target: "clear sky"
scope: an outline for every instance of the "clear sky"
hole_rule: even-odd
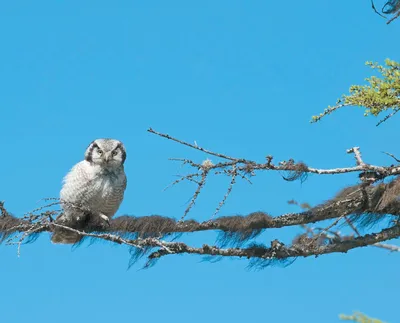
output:
[[[182,170],[179,164],[169,161],[168,157],[186,157],[201,161],[206,156],[145,132],[149,127],[224,153],[262,161],[269,153],[279,160],[292,158],[323,168],[354,165],[353,157],[344,153],[348,147],[360,146],[366,162],[384,164],[392,162],[382,151],[400,155],[396,135],[400,118],[394,118],[376,129],[376,119],[362,117],[362,110],[357,108],[340,111],[318,124],[309,124],[310,118],[332,103],[353,84],[362,82],[371,73],[363,62],[370,60],[399,59],[400,45],[397,41],[400,19],[389,26],[371,10],[369,1],[214,1],[3,1],[0,5],[1,50],[0,55],[1,121],[0,198],[12,212],[19,216],[41,205],[40,198],[58,196],[62,178],[75,163],[82,160],[85,148],[94,138],[111,137],[124,141],[128,154],[126,165],[128,184],[125,200],[117,214],[181,216],[194,189],[189,183],[162,191]],[[139,271],[141,263],[128,270],[129,257],[128,248],[101,243],[74,248],[51,244],[46,233],[35,243],[23,246],[19,259],[15,247],[0,245],[1,267],[1,320],[8,323],[33,322],[183,322],[280,322],[335,323],[339,314],[359,310],[392,323],[399,322],[398,303],[400,255],[373,248],[354,250],[345,255],[339,254],[297,260],[288,268],[274,267],[259,271],[245,269],[248,261],[227,259],[216,263],[203,262],[199,256],[173,256],[162,259],[152,269]],[[315,204],[328,199],[338,190],[357,181],[356,175],[312,176],[304,183],[283,181],[277,172],[254,177],[253,185],[238,183],[220,215],[244,214],[261,209],[275,215],[298,210],[286,203],[290,198]],[[225,192],[229,178],[216,178],[209,182],[189,217],[201,220],[209,219]],[[297,228],[283,232],[270,229],[258,239],[266,243],[278,237],[288,242]],[[183,236],[192,245],[214,242],[215,233]]]

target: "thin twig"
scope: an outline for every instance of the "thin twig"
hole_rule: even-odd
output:
[[[232,190],[234,185],[236,182],[237,170],[235,166],[233,166],[233,167],[230,173],[231,173],[231,181],[228,187],[227,191],[215,211],[212,217],[212,218],[216,216],[219,212],[222,207],[225,203]]]
[[[400,111],[400,108],[395,108],[393,112],[386,116],[375,125],[378,126],[386,121],[393,116],[398,112]],[[391,19],[386,23],[388,24],[395,19],[400,15],[400,10],[399,12],[396,16],[396,17]]]
[[[184,221],[183,220],[189,212],[195,203],[201,190],[204,186],[207,178],[208,171],[207,169],[203,170],[203,171],[201,179],[193,196],[188,206],[185,211],[183,216],[181,217],[180,221]]]
[[[207,154],[234,161],[239,159],[231,157],[224,154],[217,153],[203,148],[197,145],[194,145],[189,143],[170,136],[168,134],[164,134],[156,131],[151,128],[150,127],[147,131],[170,140],[172,140],[179,143],[192,148],[203,152]]]
[[[192,178],[195,177],[199,177],[203,174],[199,173],[194,173],[192,174],[191,174],[183,176],[177,175],[181,177],[180,178],[176,180],[163,189],[163,191],[164,191],[173,186],[185,180],[187,180],[195,182],[197,184],[199,184],[200,183]]]
[[[314,116],[311,122],[315,122],[319,121],[324,117],[341,108],[348,106],[350,106],[350,104],[337,104],[336,106],[330,107],[324,110],[324,112],[317,116]]]
[[[386,152],[381,152],[393,158],[396,162],[400,163],[400,160],[393,155],[393,154]]]

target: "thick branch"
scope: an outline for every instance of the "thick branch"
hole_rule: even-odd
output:
[[[353,215],[361,219],[366,218],[372,221],[382,219],[378,217],[388,214],[396,215],[400,214],[400,209],[396,198],[400,189],[400,181],[395,181],[390,184],[364,187],[362,184],[347,188],[342,191],[333,199],[321,205],[299,213],[290,213],[275,217],[271,216],[264,212],[255,212],[245,216],[238,215],[221,217],[209,221],[199,222],[194,220],[176,221],[175,219],[156,215],[139,217],[123,216],[112,219],[109,228],[103,228],[99,231],[110,233],[116,233],[124,235],[129,235],[133,234],[139,237],[156,237],[171,234],[200,231],[219,230],[222,234],[221,238],[227,242],[230,238],[234,242],[243,242],[254,237],[266,229],[308,224],[335,218],[342,218],[349,215]],[[1,216],[0,221],[0,233],[5,235],[28,230],[32,225],[29,221],[8,216]],[[87,226],[85,232],[98,232],[99,228],[95,226]],[[51,231],[49,226],[44,226],[38,231]]]
[[[55,228],[60,228],[74,232],[83,237],[92,238],[130,246],[134,251],[132,255],[135,259],[151,252],[148,258],[150,262],[166,255],[183,253],[227,257],[245,257],[254,262],[256,266],[265,266],[265,261],[269,262],[285,260],[297,257],[303,257],[338,252],[346,252],[351,249],[369,245],[379,246],[380,242],[398,237],[400,233],[400,227],[396,225],[375,234],[370,234],[353,238],[348,237],[344,240],[333,239],[328,244],[314,243],[309,243],[310,239],[302,240],[298,239],[292,246],[286,246],[277,240],[273,240],[270,247],[255,245],[245,248],[224,248],[205,244],[201,247],[193,247],[181,242],[172,242],[161,240],[161,236],[174,232],[190,232],[194,231],[218,229],[231,238],[239,232],[239,237],[234,238],[240,241],[240,235],[246,238],[253,237],[260,232],[260,227],[280,227],[311,220],[318,220],[322,213],[329,214],[328,209],[345,202],[348,208],[352,203],[357,207],[357,198],[353,199],[349,198],[328,203],[330,205],[314,208],[316,213],[308,212],[281,216],[274,219],[261,212],[254,213],[246,217],[224,217],[212,221],[200,223],[193,221],[176,222],[172,219],[155,216],[137,218],[129,217],[121,217],[113,220],[109,229],[115,232],[96,232],[82,231],[58,224],[51,220],[45,211],[41,216],[31,216],[32,220],[18,219],[11,216],[5,209],[3,204],[0,205],[2,212],[0,219],[0,227],[4,237],[11,235],[6,243],[18,245],[18,254],[21,245],[25,239],[44,231],[53,232]],[[353,188],[345,196],[361,194],[358,189]],[[22,236],[16,239],[12,236],[21,231]],[[390,247],[391,251],[399,251],[394,247]],[[135,234],[135,238],[129,238],[130,234]],[[303,214],[303,220],[299,216]]]
[[[270,248],[255,246],[247,248],[228,248],[224,249],[213,246],[205,245],[199,248],[191,247],[183,243],[174,242],[166,244],[170,252],[160,250],[151,254],[149,258],[159,258],[168,254],[180,254],[184,253],[217,256],[232,257],[260,258],[265,260],[278,259],[284,259],[296,257],[302,257],[315,256],[332,253],[345,253],[352,249],[376,244],[380,242],[396,238],[400,235],[400,227],[396,225],[379,232],[330,244],[316,248],[305,248],[294,245],[295,246],[288,247],[277,241],[273,241]]]

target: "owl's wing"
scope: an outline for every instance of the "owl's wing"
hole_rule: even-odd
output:
[[[63,182],[63,186],[60,193],[61,202],[64,212],[59,215],[56,220],[55,223],[70,227],[76,229],[80,229],[85,221],[87,215],[85,211],[73,206],[73,205],[77,206],[81,204],[83,196],[84,197],[88,195],[90,179],[82,162],[77,164],[76,164],[64,178]],[[53,243],[73,244],[79,241],[82,237],[76,233],[60,228],[56,227],[51,239]]]
[[[76,204],[81,204],[84,200],[89,198],[90,192],[90,185],[91,179],[85,166],[85,161],[82,161],[74,166],[68,174],[64,178],[63,182],[63,186],[60,193],[60,197],[62,201],[71,203]]]
[[[109,198],[105,207],[105,214],[110,217],[114,216],[123,200],[124,196],[124,194],[127,184],[127,179],[125,173],[121,173],[121,178],[113,189],[113,193],[112,194]]]
[[[124,192],[127,186],[127,178],[124,172],[123,175],[123,190]]]

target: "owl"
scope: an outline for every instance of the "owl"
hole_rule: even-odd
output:
[[[76,164],[64,178],[60,196],[63,212],[55,221],[55,223],[71,227],[75,229],[82,230],[87,226],[89,222],[97,222],[107,226],[111,217],[113,217],[122,202],[127,183],[127,180],[124,169],[124,164],[126,157],[126,152],[124,146],[120,141],[112,139],[96,139],[90,144],[86,150],[84,160]],[[52,243],[77,243],[81,238],[79,234],[60,228],[55,228],[52,238]]]

